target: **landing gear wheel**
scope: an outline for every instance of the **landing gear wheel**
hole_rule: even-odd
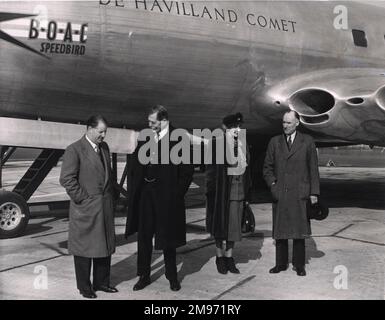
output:
[[[16,193],[7,191],[0,191],[0,238],[10,238],[17,237],[22,235],[28,223],[30,216],[29,208],[26,202],[23,197]]]

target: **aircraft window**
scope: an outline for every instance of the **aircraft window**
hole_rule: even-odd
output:
[[[357,46],[363,47],[367,47],[367,41],[366,37],[365,32],[361,30],[353,29],[352,32],[354,43]]]

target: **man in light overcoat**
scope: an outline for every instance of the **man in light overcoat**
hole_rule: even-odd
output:
[[[269,143],[263,169],[264,178],[271,191],[273,202],[273,238],[276,244],[276,263],[269,273],[278,273],[288,268],[288,239],[293,239],[293,266],[299,276],[305,276],[305,238],[311,235],[310,221],[307,216],[307,202],[309,201],[313,204],[317,202],[320,190],[319,185],[319,177],[317,151],[312,137],[296,130],[299,124],[299,115],[294,111],[288,111],[283,118],[283,134],[273,137]]]
[[[106,134],[107,128],[106,120],[101,116],[92,116],[87,122],[87,130],[85,135],[79,140],[67,147],[64,156],[61,170],[60,183],[65,189],[70,198],[68,250],[70,254],[74,255],[75,268],[77,287],[81,295],[87,298],[97,298],[95,291],[102,291],[112,293],[117,292],[116,288],[110,286],[110,272],[111,256],[115,251],[114,201],[113,185],[111,177],[111,163],[108,145],[103,140]],[[92,264],[93,266],[93,282],[91,285],[90,276]]]

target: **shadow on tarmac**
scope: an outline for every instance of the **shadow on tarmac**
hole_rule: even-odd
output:
[[[183,282],[184,278],[195,273],[200,272],[205,265],[212,259],[215,265],[215,242],[213,238],[209,237],[204,239],[195,239],[187,242],[187,244],[177,250],[177,265],[181,265],[178,275],[179,282]],[[272,232],[265,230],[260,230],[252,234],[244,235],[242,241],[236,244],[233,254],[235,260],[237,264],[247,264],[249,261],[261,259],[262,256],[261,251],[264,241],[264,235]],[[129,281],[137,277],[136,271],[137,253],[129,256],[125,259],[111,266],[111,285],[116,286],[123,282]],[[152,268],[151,281],[153,282],[157,280],[165,274],[165,268],[163,259],[153,264],[162,254],[162,251],[154,250],[152,256]],[[134,242],[134,238],[128,241]],[[198,231],[199,234],[203,233]]]
[[[323,251],[318,250],[317,245],[313,237],[308,237],[310,238],[306,238],[305,243],[306,247],[305,254],[305,264],[309,264],[312,258],[320,258],[326,255]],[[292,263],[292,240],[289,240],[289,263]]]
[[[306,239],[306,250],[305,263],[308,264],[309,264],[311,259],[314,258],[320,258],[326,255],[325,254],[323,251],[318,250],[317,245],[313,237],[309,237],[311,238]]]
[[[48,231],[54,228],[54,226],[47,224],[51,224],[54,222],[62,219],[62,217],[54,217],[51,219],[42,221],[42,222],[30,224],[28,225],[24,234],[22,235],[25,236],[29,236],[37,234]]]

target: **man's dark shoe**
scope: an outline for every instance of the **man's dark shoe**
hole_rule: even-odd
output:
[[[305,268],[301,267],[296,267],[295,270],[298,276],[306,276],[306,273]]]
[[[114,287],[106,286],[97,286],[99,287],[94,287],[94,291],[101,291],[109,293],[115,293],[119,291]]]
[[[181,286],[178,280],[176,279],[168,281],[170,282],[170,289],[173,291],[179,291],[181,288]]]
[[[217,271],[222,274],[227,274],[228,271],[226,263],[225,257],[216,257],[216,261]]]
[[[151,283],[151,280],[149,276],[140,276],[140,277],[137,283],[134,285],[133,290],[136,291],[144,289],[147,286]]]
[[[237,269],[235,264],[234,259],[233,257],[225,257],[225,259],[227,270],[231,272],[232,273],[238,274],[240,273],[239,269]]]
[[[278,273],[282,271],[284,271],[288,269],[288,265],[277,265],[275,266],[269,270],[269,273],[273,273],[274,274]]]
[[[94,291],[90,290],[88,291],[80,291],[80,294],[84,297],[89,299],[93,299],[97,298],[97,296]]]

